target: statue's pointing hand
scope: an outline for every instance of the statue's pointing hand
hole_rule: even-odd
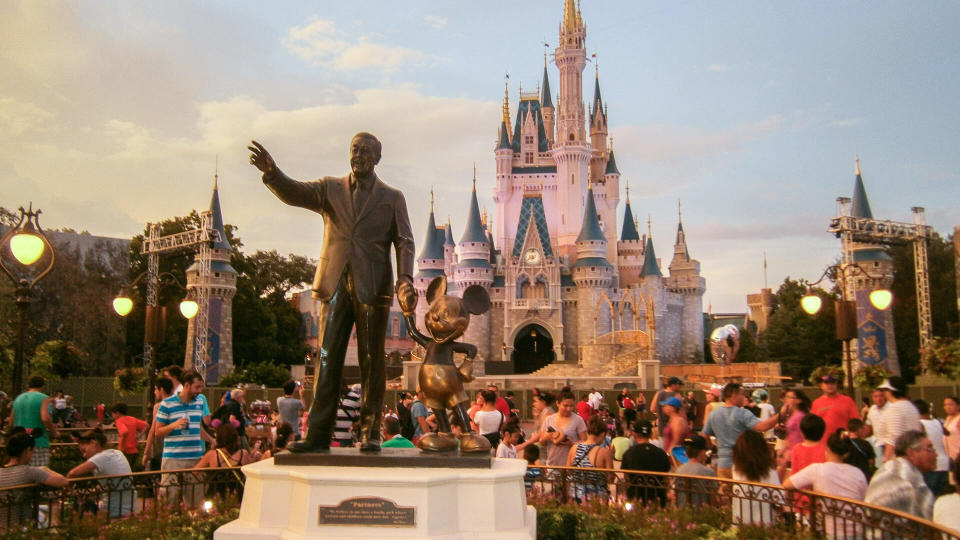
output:
[[[276,164],[272,157],[269,153],[261,144],[256,141],[251,141],[252,145],[247,147],[251,152],[250,158],[250,163],[260,170],[262,172],[266,174],[272,173],[276,171]]]

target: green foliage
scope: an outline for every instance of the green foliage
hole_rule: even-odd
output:
[[[816,387],[821,383],[821,378],[828,375],[832,375],[841,385],[845,383],[846,379],[845,373],[843,367],[839,365],[827,365],[815,368],[810,374],[808,380],[812,386]]]
[[[43,377],[48,381],[57,379],[50,355],[31,358],[27,354],[23,370],[24,374],[24,380],[31,376],[35,375]],[[12,346],[8,348],[0,348],[0,381],[4,381],[0,386],[3,390],[9,390],[8,386],[13,376],[15,356],[15,350]]]
[[[113,384],[114,388],[123,396],[131,396],[143,394],[147,388],[149,381],[149,377],[146,369],[139,367],[135,368],[129,367],[116,370]]]
[[[9,540],[23,540],[40,538],[72,540],[82,538],[95,538],[103,540],[125,540],[137,538],[148,538],[152,540],[203,540],[212,539],[215,530],[228,522],[236,519],[239,514],[239,505],[236,500],[226,501],[217,499],[211,512],[203,512],[201,517],[180,509],[162,509],[155,512],[145,512],[136,514],[127,518],[108,522],[104,515],[96,516],[86,515],[68,522],[56,530],[37,530],[33,529],[5,531],[5,538]]]
[[[887,378],[892,375],[886,368],[880,365],[862,365],[854,371],[854,385],[858,388],[869,391],[877,387]]]
[[[740,334],[740,347],[734,362],[739,363],[745,363],[766,362],[768,357],[765,347],[758,339],[755,332],[747,327],[739,328]]]
[[[35,351],[32,360],[32,365],[49,365],[53,375],[58,379],[64,379],[76,375],[84,374],[86,360],[88,355],[71,342],[63,340],[52,340],[40,344]]]
[[[935,338],[930,345],[920,350],[922,365],[925,371],[931,374],[948,377],[954,379],[960,378],[960,339],[942,338]]]
[[[834,305],[837,296],[820,288],[813,288],[813,292],[822,298],[822,306],[818,314],[810,316],[801,309],[800,300],[807,292],[806,282],[793,280],[788,277],[777,291],[776,305],[769,319],[767,328],[760,339],[760,347],[766,350],[769,356],[767,361],[780,362],[783,374],[799,381],[806,380],[814,369],[820,366],[840,364],[842,356],[841,342],[836,339]]]
[[[887,248],[887,252],[893,259],[894,279],[891,289],[893,296],[892,312],[896,337],[897,352],[902,373],[909,378],[920,372],[919,332],[917,314],[915,275],[912,244]],[[955,258],[952,243],[952,238],[945,240],[935,232],[928,242],[928,265],[930,285],[933,335],[958,338],[958,321]]]
[[[222,378],[217,385],[227,387],[247,383],[260,384],[265,385],[270,388],[275,388],[282,387],[284,383],[290,379],[290,373],[288,368],[267,362],[260,362],[256,363],[251,363],[239,368],[231,374]]]

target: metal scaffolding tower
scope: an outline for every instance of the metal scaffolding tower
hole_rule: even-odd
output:
[[[842,239],[844,264],[852,264],[852,247],[857,244],[901,245],[913,243],[914,263],[918,312],[920,347],[926,347],[932,340],[932,325],[927,248],[928,238],[933,234],[933,228],[925,224],[925,210],[921,207],[912,207],[914,223],[907,223],[850,216],[847,210],[849,199],[839,198],[840,215],[831,220],[828,231]],[[853,287],[852,283],[843,283],[844,288],[849,287],[848,292],[852,292]]]
[[[207,329],[209,317],[209,287],[211,274],[212,244],[220,240],[219,231],[213,228],[213,219],[211,211],[205,211],[200,214],[201,220],[200,228],[164,236],[160,236],[160,225],[156,223],[148,223],[148,233],[140,253],[147,256],[147,285],[146,306],[156,306],[158,301],[159,279],[159,255],[165,253],[169,253],[197,248],[199,253],[199,274],[194,293],[199,310],[193,322],[195,339],[193,363],[205,378],[208,363],[207,340]],[[143,359],[144,365],[148,370],[153,370],[153,345],[145,342]]]

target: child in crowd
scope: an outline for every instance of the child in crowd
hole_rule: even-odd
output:
[[[539,460],[540,454],[539,448],[535,445],[528,445],[523,450],[523,456],[528,465],[524,478],[525,487],[529,495],[538,491],[540,486],[535,486],[535,482],[542,478],[542,470],[538,467],[544,464]]]
[[[518,424],[511,422],[504,427],[502,436],[496,451],[496,458],[510,458],[517,459],[518,455],[514,446],[519,438],[520,434],[520,428]]]
[[[811,464],[825,462],[825,445],[822,441],[826,426],[824,420],[819,416],[811,413],[804,416],[800,424],[800,428],[803,438],[803,442],[793,448],[791,458],[791,474],[795,474]]]
[[[849,455],[846,460],[847,463],[856,467],[862,471],[868,483],[875,471],[875,451],[872,445],[864,437],[868,431],[868,427],[861,419],[849,419],[847,426],[847,432],[851,448]]]

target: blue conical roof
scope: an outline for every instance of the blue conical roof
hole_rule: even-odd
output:
[[[216,249],[233,250],[227,238],[224,227],[219,197],[217,184],[215,183],[212,197],[210,205],[210,210],[212,214],[213,228],[219,232],[219,240],[213,243],[212,247]]]
[[[605,241],[606,239],[600,226],[598,213],[595,205],[592,186],[588,189],[582,227],[576,242],[595,241]]]
[[[497,149],[511,149],[512,147],[510,142],[508,129],[505,123],[501,121],[500,134]]]
[[[553,107],[550,87],[549,82],[548,73],[546,63],[544,66],[543,83],[541,97],[541,103],[543,108]]]
[[[444,246],[455,246],[455,242],[453,238],[452,226],[449,222],[445,227],[444,236],[445,236],[444,241]]]
[[[658,276],[662,277],[662,273],[658,265],[651,236],[648,236],[645,251],[644,263],[640,273],[641,278],[648,276]]]
[[[851,215],[854,217],[865,218],[873,218],[872,213],[858,166],[855,183],[851,211]]]
[[[609,153],[608,161],[606,167],[605,171],[605,175],[613,174],[620,175],[615,159],[613,150],[611,149]]]
[[[436,227],[435,218],[432,210],[429,216],[426,234],[423,247],[418,259],[444,259],[444,255],[443,238],[444,234],[443,230]]]
[[[635,224],[630,203],[628,199],[625,208],[623,226],[620,241],[639,241],[640,237]]]
[[[470,242],[477,243],[485,243],[488,241],[486,231],[482,223],[476,191],[475,183],[471,196],[469,213],[466,228],[460,242],[461,244]]]

